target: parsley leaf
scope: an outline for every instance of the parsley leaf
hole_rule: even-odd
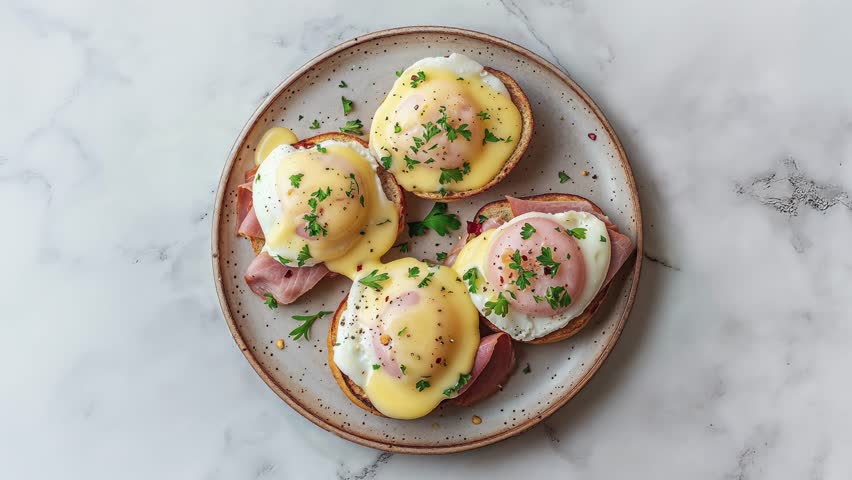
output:
[[[261,179],[261,175],[259,174],[257,174],[255,179],[255,183],[258,183]]]
[[[395,73],[397,77],[400,77],[404,71],[396,71]]]
[[[552,249],[549,247],[541,247],[541,254],[536,258],[544,267],[550,271],[551,278],[555,277],[560,266],[560,263],[554,261],[552,257]]]
[[[373,364],[372,367],[373,370],[378,370],[381,366],[378,364]]]
[[[400,252],[405,253],[409,252],[409,243],[407,242],[403,242],[405,243],[400,243],[393,246],[392,248],[399,248]]]
[[[431,280],[434,275],[434,272],[429,272],[418,285],[418,288],[423,288],[427,286],[431,283]]]
[[[446,203],[440,202],[436,202],[432,209],[422,221],[418,222],[409,222],[409,235],[414,236],[423,235],[427,229],[432,229],[441,236],[449,235],[450,230],[456,230],[460,228],[461,222],[455,214],[450,214],[446,213],[448,208]]]
[[[460,374],[457,384],[453,387],[448,388],[443,391],[443,394],[448,397],[452,395],[453,393],[457,393],[461,388],[469,382],[471,378],[471,374]]]
[[[606,239],[602,234],[600,237],[600,242],[602,242],[606,243],[607,240]]]
[[[573,229],[567,230],[565,230],[565,233],[576,238],[581,240],[586,238],[586,231],[587,229],[580,227],[578,227]]]
[[[436,255],[436,259],[440,262],[444,261],[448,256],[448,253],[446,252],[438,252]]]
[[[347,88],[348,86],[348,85],[345,81],[341,80],[340,84],[337,86],[340,88]]]
[[[555,310],[561,307],[566,307],[570,305],[572,300],[566,289],[561,286],[552,286],[547,289],[545,297],[551,308]]]
[[[412,75],[411,77],[411,81],[410,86],[413,88],[417,88],[418,85],[426,80],[426,76],[424,72],[422,71],[418,71],[416,75]]]
[[[320,124],[318,120],[314,119],[312,123],[309,127],[309,129],[315,130],[320,128]]]
[[[536,230],[531,224],[527,223],[525,223],[522,228],[521,235],[522,239],[527,240],[525,239],[529,239]]]
[[[304,174],[300,173],[299,174],[291,175],[289,178],[291,185],[295,188],[299,188],[301,179],[304,177]]]
[[[415,385],[418,390],[422,392],[425,389],[430,387],[431,386],[428,380],[424,379],[420,379]]]
[[[289,336],[293,338],[293,340],[298,340],[301,338],[305,338],[306,340],[310,340],[309,336],[310,330],[314,322],[320,318],[334,312],[328,311],[321,311],[313,315],[298,315],[291,317],[295,320],[303,322],[301,325],[289,333]]]
[[[363,135],[363,130],[362,132],[363,125],[360,119],[357,119],[353,121],[347,121],[344,127],[341,127],[339,130],[343,133],[358,135]]]
[[[460,168],[448,169],[441,167],[441,173],[439,179],[439,183],[443,184],[462,181],[463,177],[462,171]]]
[[[378,269],[375,269],[366,276],[358,280],[361,284],[378,291],[381,291],[383,287],[378,283],[389,280],[389,274],[387,273],[378,274]]]
[[[390,154],[388,155],[380,158],[380,161],[383,167],[387,170],[391,169],[392,161],[392,157]]]
[[[408,269],[408,277],[411,278],[417,277],[420,273],[420,271],[419,267],[415,266]]]
[[[319,216],[315,213],[311,213],[309,214],[305,214],[302,218],[307,222],[305,229],[309,236],[314,237],[323,236],[327,236],[328,233],[326,228],[318,223]]]
[[[401,131],[401,127],[397,121],[394,126],[394,133],[400,133]]]
[[[480,112],[476,115],[479,117],[483,120],[487,120],[490,119],[490,115],[486,112],[482,111],[484,112]]]
[[[341,99],[344,115],[348,115],[352,110],[353,108],[353,104],[352,100],[347,99],[345,96],[341,96]]]
[[[323,147],[320,143],[316,144],[316,149],[321,153],[325,153],[327,152],[327,148]]]
[[[305,244],[300,251],[297,257],[297,265],[300,267],[304,266],[306,260],[312,258],[309,248],[309,245]]]
[[[422,163],[419,161],[415,160],[411,158],[407,155],[405,155],[404,158],[408,170],[412,170],[415,166],[416,165]]]
[[[485,304],[485,315],[490,315],[492,312],[503,317],[507,316],[508,310],[508,300],[504,297],[501,291],[495,301],[487,301]]]
[[[522,259],[519,251],[516,249],[512,256],[513,262],[509,264],[509,268],[516,270],[518,273],[518,278],[514,283],[522,290],[524,290],[531,285],[530,279],[536,276],[535,272],[526,270],[522,267]]]
[[[565,183],[570,180],[572,178],[563,171],[559,171],[558,174],[560,183]]]
[[[424,144],[429,142],[431,138],[440,133],[441,131],[439,127],[430,121],[425,124],[420,124],[424,128],[423,139]]]
[[[281,255],[276,255],[276,259],[283,265],[287,265],[288,263],[292,262],[292,259],[280,256]]]
[[[487,142],[492,142],[492,143],[504,141],[505,139],[498,137],[491,132],[487,129],[485,129],[485,135],[483,141],[483,145]]]
[[[278,304],[276,300],[271,293],[265,293],[264,296],[266,299],[264,303],[271,309],[277,308]]]
[[[476,283],[478,279],[479,275],[478,269],[476,267],[472,267],[465,272],[462,278],[464,280],[468,283],[469,288],[469,292],[473,293],[477,293],[476,287]]]
[[[402,336],[407,330],[407,326],[405,326],[398,332],[398,336]]]
[[[406,369],[407,368],[404,364],[400,364],[400,369],[402,374],[405,375]]]

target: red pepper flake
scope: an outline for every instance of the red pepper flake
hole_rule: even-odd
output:
[[[469,234],[478,235],[482,233],[482,224],[478,222],[474,221],[467,221],[467,233]]]
[[[589,133],[588,136],[592,141],[596,141],[597,137],[598,136],[594,133]]]
[[[385,298],[385,302],[388,302],[389,300],[389,296],[386,296]]]
[[[521,257],[523,261],[527,261],[528,259],[529,258],[525,255],[522,255]]]
[[[501,284],[504,283],[504,279],[502,275],[499,278],[499,280]]]
[[[358,266],[357,264],[356,271],[360,272],[364,266],[359,264]]]

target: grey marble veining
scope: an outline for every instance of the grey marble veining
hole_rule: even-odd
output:
[[[0,206],[5,224],[0,288],[3,322],[0,469],[3,478],[390,479],[565,476],[569,478],[844,479],[852,477],[849,366],[852,362],[852,65],[846,59],[852,6],[844,2],[754,1],[493,1],[408,3],[330,2],[71,2],[9,1],[0,3],[0,112]],[[526,434],[478,451],[436,458],[386,454],[356,446],[318,429],[289,409],[262,383],[233,344],[218,307],[208,257],[212,201],[221,166],[239,130],[262,98],[288,73],[327,47],[367,31],[409,24],[445,24],[486,31],[524,45],[564,68],[603,108],[625,144],[639,186],[645,222],[646,254],[639,297],[621,340],[600,372],[566,408]]]

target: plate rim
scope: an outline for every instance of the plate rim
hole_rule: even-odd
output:
[[[455,27],[423,25],[389,28],[360,35],[332,47],[307,61],[276,86],[254,111],[239,133],[229,152],[218,183],[214,204],[211,229],[211,254],[215,286],[220,307],[232,337],[242,353],[258,375],[276,395],[302,416],[321,428],[360,445],[388,452],[415,454],[441,454],[462,452],[490,445],[523,433],[552,415],[579,393],[601,367],[619,339],[633,307],[638,288],[643,256],[643,227],[639,194],[627,155],[617,135],[600,108],[582,88],[566,73],[539,55],[517,44],[493,35],[473,30]],[[295,398],[283,390],[259,363],[243,339],[230,309],[223,283],[219,244],[220,240],[220,227],[227,184],[240,152],[240,146],[268,106],[290,85],[316,65],[344,50],[373,40],[418,33],[457,35],[503,47],[529,59],[554,74],[585,101],[611,138],[618,153],[620,163],[624,169],[634,207],[632,212],[636,223],[636,250],[632,276],[632,283],[624,310],[617,323],[610,339],[587,372],[574,386],[539,414],[519,424],[484,438],[436,446],[398,445],[388,441],[378,441],[355,434],[340,426],[329,423],[309,411]]]

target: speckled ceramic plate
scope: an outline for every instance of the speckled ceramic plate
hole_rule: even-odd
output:
[[[481,33],[445,27],[409,27],[375,32],[349,41],[320,54],[283,81],[259,107],[238,137],[224,168],[216,199],[212,238],[212,252],[215,281],[224,316],[240,349],[264,381],[290,406],[317,425],[354,442],[382,450],[413,453],[448,453],[481,447],[518,434],[555,412],[579,391],[597,371],[619,337],[636,295],[642,252],[642,238],[639,200],[628,162],[617,137],[596,105],[567,75],[537,55],[507,41]],[[513,76],[528,96],[535,116],[535,133],[527,153],[507,179],[495,187],[475,197],[449,205],[463,219],[470,219],[479,206],[509,194],[517,196],[562,191],[586,196],[598,204],[637,245],[637,255],[631,258],[615,279],[602,308],[582,332],[569,340],[549,345],[518,345],[518,367],[501,392],[471,408],[441,406],[425,418],[410,422],[376,417],[353,405],[339,389],[327,366],[326,338],[328,317],[314,324],[310,341],[291,341],[287,335],[297,324],[291,315],[335,309],[348,290],[351,281],[345,278],[327,279],[293,305],[271,310],[246,287],[243,276],[253,256],[249,243],[235,235],[235,194],[246,170],[252,168],[255,144],[270,126],[288,126],[302,139],[324,131],[335,131],[344,124],[340,104],[341,93],[355,101],[355,111],[345,119],[361,118],[368,133],[372,114],[396,78],[394,73],[423,57],[459,52]],[[431,234],[412,240],[411,256],[434,260],[436,252],[449,250],[456,239]],[[409,196],[409,219],[420,219],[429,210],[431,203]],[[557,172],[565,170],[573,180],[560,184]],[[316,118],[323,124],[320,130],[311,130],[307,127]],[[275,342],[285,338],[285,349],[277,350]],[[471,423],[473,414],[482,418],[481,425]],[[349,88],[337,87],[343,79]],[[385,259],[401,255],[393,251]]]

